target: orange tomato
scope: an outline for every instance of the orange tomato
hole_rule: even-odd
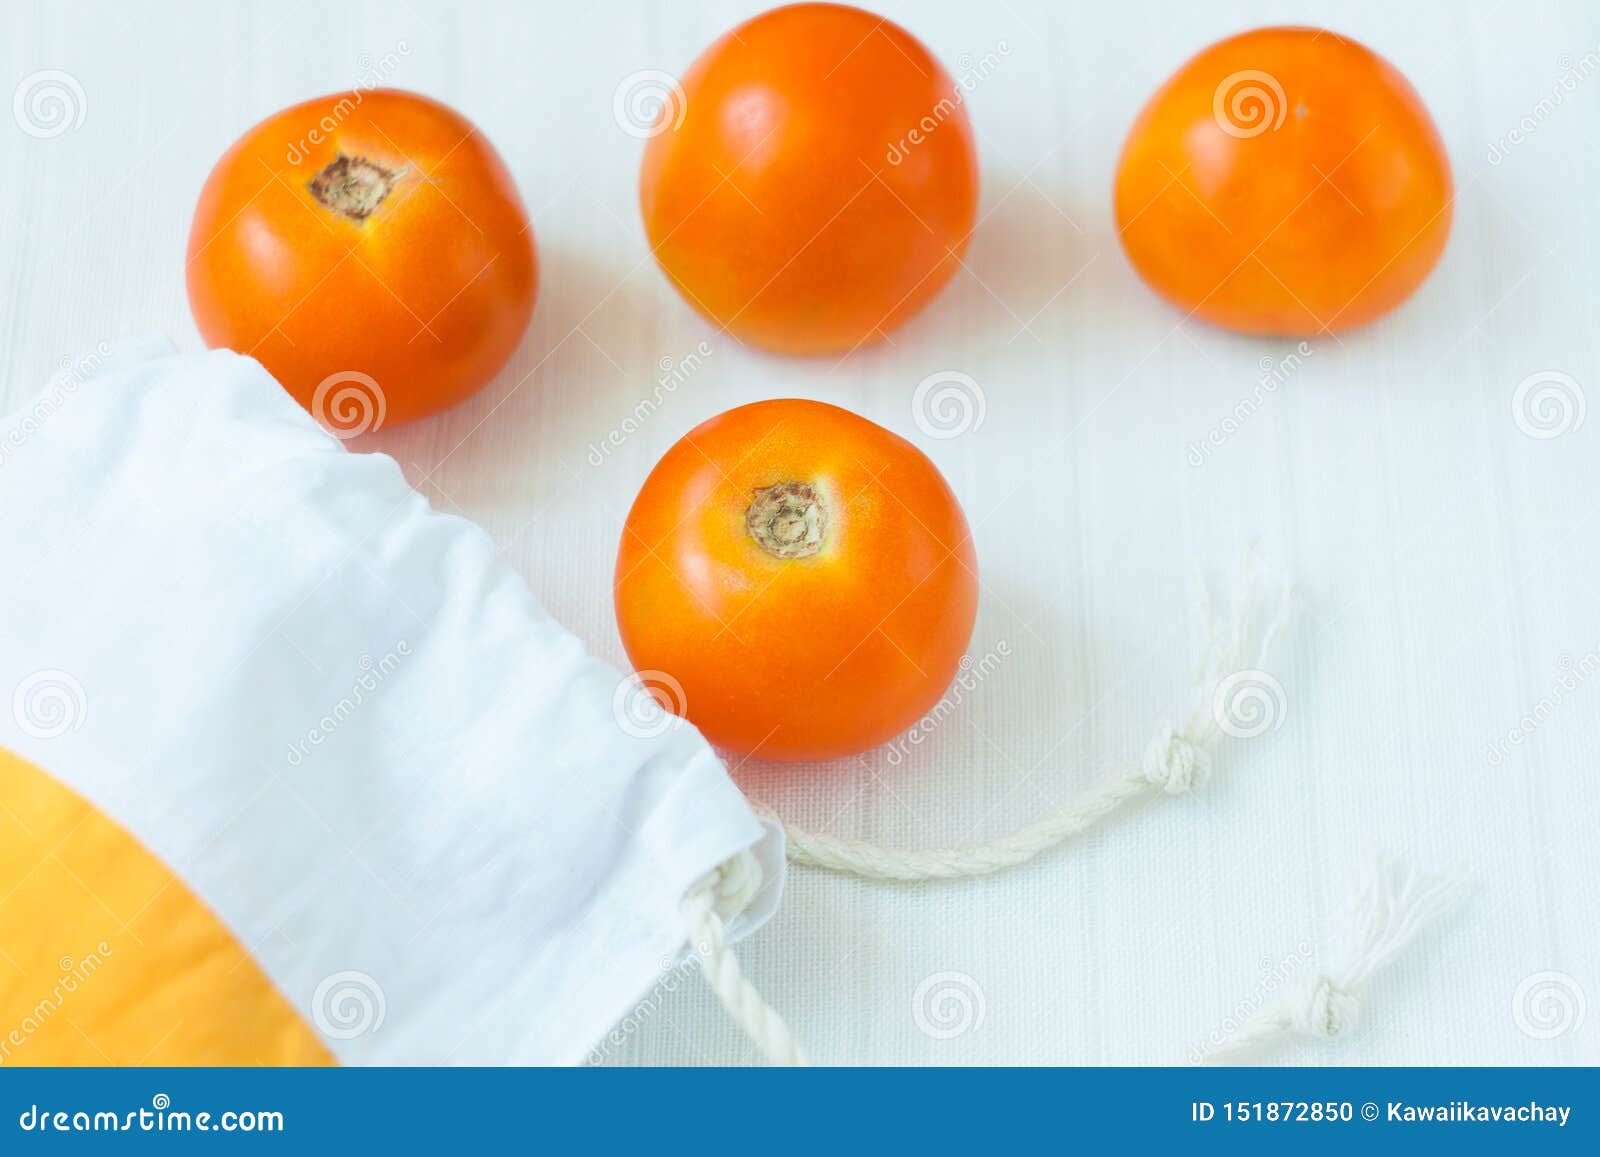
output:
[[[668,277],[701,313],[743,341],[776,351],[806,355],[850,350],[896,327],[925,305],[953,275],[975,223],[978,188],[975,148],[962,90],[916,38],[894,24],[860,9],[807,2],[769,11],[735,28],[703,53],[683,78],[680,94],[664,106],[645,150],[640,185],[643,217],[651,248]]]
[[[533,235],[514,185],[499,156],[473,125],[449,108],[420,95],[393,90],[356,90],[298,104],[254,126],[219,160],[202,191],[188,243],[187,289],[196,322],[206,342],[254,356],[314,415],[343,435],[412,420],[448,407],[483,387],[509,359],[526,329],[538,289]]]
[[[1215,44],[1186,63],[1146,105],[1129,134],[1116,174],[1115,213],[1125,250],[1146,283],[1181,308],[1221,326],[1252,333],[1307,335],[1341,331],[1375,319],[1397,306],[1425,279],[1444,249],[1451,223],[1452,177],[1442,142],[1416,92],[1395,69],[1364,46],[1325,30],[1289,27],[1256,30]]]
[[[697,427],[666,453],[646,481],[625,523],[614,585],[622,641],[645,687],[719,746],[776,760],[824,759],[861,753],[897,735],[933,706],[954,677],[971,634],[977,605],[976,561],[968,528],[956,499],[932,463],[910,443],[849,411],[813,401],[777,400],[737,407]]]

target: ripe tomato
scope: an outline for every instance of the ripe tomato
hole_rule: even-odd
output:
[[[1220,326],[1247,332],[1304,335],[1344,330],[1375,319],[1401,303],[1424,280],[1442,253],[1451,225],[1452,179],[1444,147],[1418,95],[1401,75],[1371,50],[1331,32],[1295,27],[1260,29],[1217,43],[1187,62],[1147,104],[1129,133],[1116,176],[1115,211],[1124,246],[1138,272],[1158,292],[1180,307]]]
[[[680,94],[664,106],[645,150],[640,183],[643,219],[652,250],[670,279],[700,312],[741,340],[776,351],[801,354],[847,351],[894,328],[926,304],[953,275],[975,223],[978,188],[976,156],[963,92],[921,43],[896,25],[857,8],[806,2],[769,11],[736,28],[703,52],[683,78]]]
[[[358,90],[297,104],[250,129],[216,164],[201,193],[188,244],[188,291],[195,320],[206,342],[255,356],[312,413],[343,436],[418,418],[459,402],[487,383],[508,360],[526,329],[536,296],[537,266],[531,230],[511,178],[490,143],[462,116],[427,97],[394,90]]]
[[[648,477],[627,518],[618,558],[615,589],[619,627],[629,658],[665,707],[692,720],[712,742],[735,751],[780,760],[823,759],[861,753],[904,731],[936,702],[955,674],[973,628],[977,601],[976,562],[968,528],[954,495],[931,462],[910,443],[853,413],[818,401],[780,400],[744,405],[703,423],[670,449]]]

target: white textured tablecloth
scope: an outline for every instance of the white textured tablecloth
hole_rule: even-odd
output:
[[[784,909],[741,953],[751,974],[823,1062],[1154,1062],[1172,1060],[1261,990],[1265,972],[1320,937],[1358,855],[1371,846],[1469,866],[1479,883],[1472,903],[1372,985],[1362,1031],[1346,1045],[1285,1047],[1285,1062],[1600,1062],[1600,1009],[1575,1023],[1578,1000],[1600,1001],[1600,680],[1581,674],[1600,659],[1600,419],[1539,439],[1516,422],[1513,394],[1529,375],[1559,370],[1591,397],[1599,388],[1600,12],[1591,3],[879,4],[956,69],[999,57],[969,97],[983,163],[983,216],[964,272],[928,311],[885,344],[842,361],[778,361],[721,338],[677,297],[648,257],[634,199],[639,146],[612,118],[617,85],[641,69],[682,70],[702,46],[761,4],[432,5],[416,0],[335,8],[276,0],[257,4],[15,4],[0,15],[5,87],[46,69],[67,73],[81,89],[82,123],[48,140],[0,126],[0,412],[81,351],[123,334],[160,330],[197,347],[183,291],[183,250],[194,199],[212,162],[245,127],[286,103],[353,85],[369,74],[446,99],[480,124],[508,161],[535,221],[544,275],[535,321],[512,365],[483,395],[436,420],[371,437],[438,506],[481,521],[554,614],[606,658],[622,661],[607,591],[621,519],[650,465],[683,431],[734,403],[795,393],[845,405],[918,441],[949,476],[974,525],[984,585],[973,655],[1010,650],[933,738],[897,767],[879,754],[813,775],[749,764],[737,772],[750,789],[805,825],[907,845],[999,834],[1136,754],[1187,683],[1196,575],[1226,575],[1251,540],[1301,582],[1305,609],[1274,671],[1287,692],[1282,728],[1220,749],[1216,781],[1202,793],[1128,816],[1026,869],[974,883],[911,890],[794,873]],[[1389,56],[1422,92],[1450,149],[1458,187],[1454,233],[1442,264],[1411,304],[1373,328],[1313,344],[1314,353],[1197,467],[1190,455],[1293,343],[1245,339],[1181,319],[1140,285],[1117,246],[1108,193],[1120,140],[1144,98],[1193,51],[1237,29],[1286,20],[1329,23]],[[616,1056],[627,1063],[741,1062],[753,1054],[700,985],[679,984],[645,1013]],[[929,439],[912,420],[916,383],[946,369],[971,375],[987,399],[982,426],[955,439]],[[712,353],[639,429],[593,466],[589,453],[652,392],[663,358],[677,363],[705,340]],[[929,1033],[913,1002],[943,972],[982,995],[963,1033]],[[1567,1000],[1564,1031],[1548,1037],[1530,994],[1548,971]],[[1490,753],[1545,698],[1525,742]]]

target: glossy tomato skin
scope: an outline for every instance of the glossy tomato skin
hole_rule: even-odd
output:
[[[1145,282],[1180,308],[1221,326],[1245,332],[1304,336],[1343,331],[1376,319],[1406,299],[1424,281],[1445,248],[1452,217],[1453,180],[1443,144],[1418,95],[1399,72],[1367,48],[1325,30],[1295,27],[1258,29],[1211,46],[1186,63],[1146,105],[1129,134],[1116,175],[1115,212],[1124,247]]]
[[[952,492],[931,462],[910,443],[849,411],[817,402],[779,399],[735,408],[697,427],[666,453],[646,481],[625,523],[614,582],[618,623],[631,662],[664,701],[721,747],[774,760],[822,760],[865,752],[904,731],[935,704],[954,676],[973,630],[977,601],[976,559],[966,521]],[[821,512],[813,554],[780,558],[762,545],[750,528],[751,505],[785,483],[811,487]]]
[[[767,349],[794,354],[839,353],[875,339],[919,311],[953,276],[976,220],[979,169],[963,91],[921,43],[896,25],[859,9],[833,4],[798,4],[766,12],[731,31],[705,51],[682,78],[683,101],[669,105],[646,147],[640,181],[642,213],[652,250],[667,275],[695,308],[742,340]]]
[[[331,425],[326,394],[313,405],[319,385],[333,375],[367,375],[382,393],[383,425],[393,425],[440,411],[480,389],[505,365],[526,330],[537,293],[537,262],[531,229],[510,175],[490,144],[466,119],[442,104],[413,93],[380,89],[336,94],[294,106],[253,127],[222,157],[208,178],[195,213],[188,248],[187,282],[192,311],[205,342],[254,356],[305,406]],[[395,175],[386,196],[362,219],[326,202],[313,187],[322,172],[337,174],[340,159],[366,161]]]

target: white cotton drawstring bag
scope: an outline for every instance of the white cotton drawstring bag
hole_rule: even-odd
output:
[[[340,1062],[368,1064],[530,1064],[579,1062],[675,957],[698,950],[720,997],[763,1033],[769,1052],[800,1059],[778,1020],[766,1024],[726,945],[762,925],[778,904],[785,874],[781,830],[754,814],[714,753],[694,729],[620,727],[613,704],[621,678],[550,618],[476,525],[430,509],[386,456],[346,452],[253,361],[225,351],[180,356],[160,342],[125,346],[74,370],[0,427],[0,694],[0,746],[43,768],[129,832],[209,906]]]

